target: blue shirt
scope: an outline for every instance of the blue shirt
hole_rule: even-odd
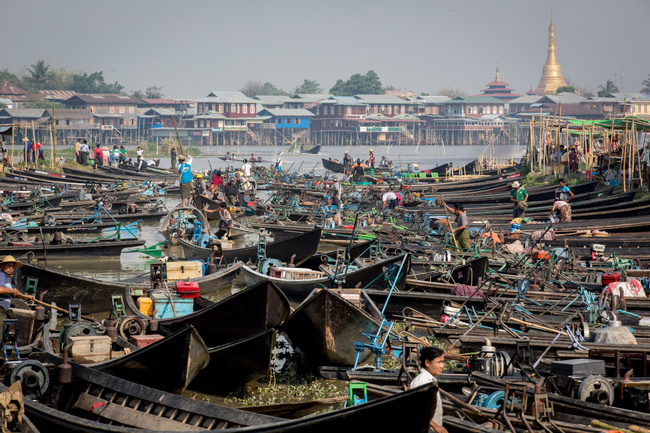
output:
[[[5,271],[0,271],[0,286],[10,288],[14,288],[13,283],[11,277],[4,272]],[[9,310],[11,306],[11,302],[12,296],[10,295],[0,295],[0,307],[2,307],[6,310]]]
[[[187,156],[187,161],[180,164],[179,165],[178,172],[181,174],[180,183],[183,184],[187,183],[192,181],[193,177],[192,178],[191,168],[192,158],[191,156]]]
[[[569,194],[571,191],[569,187],[565,185],[566,186],[560,187],[557,189],[558,195],[558,199],[566,201],[570,196],[570,194]]]

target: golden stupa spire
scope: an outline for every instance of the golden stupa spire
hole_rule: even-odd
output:
[[[499,68],[497,64],[496,72],[495,81],[500,81],[500,79]]]
[[[548,53],[546,62],[543,68],[542,76],[538,85],[535,91],[538,94],[554,94],[558,88],[567,85],[562,76],[561,68],[557,60],[556,53],[556,49],[555,28],[553,20],[553,13],[551,9],[551,22],[549,28],[549,32]]]

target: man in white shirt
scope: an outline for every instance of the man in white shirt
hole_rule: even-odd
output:
[[[390,209],[394,209],[397,205],[397,197],[395,193],[390,191],[385,193],[384,193],[382,197],[383,204],[382,208],[384,209],[387,207]]]
[[[244,159],[244,163],[242,167],[242,171],[243,171],[245,177],[248,178],[251,176],[252,172],[252,166],[248,161],[247,159]]]
[[[441,375],[444,369],[445,362],[444,353],[442,349],[435,347],[426,347],[420,350],[420,363],[421,371],[412,381],[410,387],[411,389],[428,384],[432,382],[438,383],[435,376]],[[436,405],[433,417],[430,422],[430,432],[441,433],[447,433],[447,431],[443,426],[443,410],[440,392],[438,390],[436,398]]]

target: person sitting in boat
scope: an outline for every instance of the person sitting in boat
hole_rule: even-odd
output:
[[[11,301],[14,296],[26,297],[26,295],[22,294],[19,290],[14,287],[12,279],[14,270],[23,266],[23,264],[16,261],[14,257],[10,255],[6,255],[0,263],[0,306],[6,310],[11,309]]]
[[[457,228],[452,228],[450,224],[450,231],[454,237],[458,248],[462,250],[468,250],[471,246],[468,229],[469,221],[463,206],[459,203],[454,204],[453,208],[449,207],[444,201],[441,201],[441,205],[448,211],[456,215],[455,223]]]
[[[421,349],[419,358],[421,370],[419,374],[411,381],[410,388],[413,389],[431,383],[437,383],[435,376],[441,375],[444,369],[445,363],[444,351],[436,347],[426,347]],[[429,431],[433,431],[436,433],[447,433],[447,431],[443,426],[443,412],[442,399],[439,390],[437,393],[436,404],[433,416],[429,423],[430,427]]]
[[[553,219],[554,212],[558,211],[559,215],[558,219],[560,223],[561,222],[571,222],[571,207],[567,201],[561,199],[555,201],[552,207],[550,214],[551,219]]]
[[[227,152],[225,158],[225,160],[230,161],[228,160],[232,160],[232,158],[229,152]]]
[[[380,162],[380,166],[383,167],[389,167],[390,165],[390,161],[384,156],[383,155]]]
[[[136,166],[138,169],[138,170],[142,170],[146,169],[146,168],[148,164],[147,164],[142,156],[143,155],[138,155],[137,159]]]
[[[257,162],[257,157],[255,157],[255,156],[252,152],[251,154],[250,161],[253,162]]]
[[[333,196],[326,196],[325,217],[326,215],[325,222],[325,226],[330,228],[334,228],[341,223],[340,209],[337,205],[333,203]]]
[[[558,183],[559,185],[558,189],[556,191],[556,199],[568,202],[574,197],[574,195],[570,189],[566,184],[564,179],[559,179]]]

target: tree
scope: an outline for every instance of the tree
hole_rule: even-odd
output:
[[[60,109],[65,109],[65,104],[57,102],[54,103],[50,101],[44,100],[39,101],[26,102],[23,105],[24,108],[37,109],[53,109],[51,108]]]
[[[650,74],[649,74],[647,79],[646,79],[642,81],[642,85],[644,86],[640,91],[640,93],[646,94],[650,94]]]
[[[619,92],[619,88],[615,85],[613,81],[608,79],[606,82],[605,86],[598,86],[600,90],[598,92],[598,97],[602,97],[610,93],[614,93]]]
[[[468,94],[464,91],[459,89],[448,87],[447,88],[443,88],[438,91],[438,95],[445,96],[446,96],[452,99],[462,96],[466,96]]]
[[[38,60],[35,64],[31,65],[31,68],[27,68],[29,75],[25,77],[25,81],[31,89],[36,90],[40,90],[45,89],[51,86],[54,82],[54,75],[50,70],[50,66],[45,64],[44,60]]]
[[[288,93],[282,89],[277,87],[269,82],[263,83],[259,81],[253,81],[249,80],[238,90],[240,91],[249,97],[253,97],[257,95],[267,95],[288,96]]]
[[[304,79],[303,83],[292,90],[290,94],[319,94],[323,93],[323,90],[317,81],[308,79]]]
[[[2,70],[0,70],[0,81],[8,81],[13,84],[19,87],[22,87],[22,82],[20,78],[16,75],[10,72],[6,69]]]
[[[159,99],[163,97],[164,95],[162,92],[162,88],[158,86],[150,86],[145,90],[144,95],[143,97],[147,99]]]
[[[144,98],[144,93],[140,90],[135,90],[137,91],[133,91],[132,94],[133,97],[141,99]]]
[[[341,96],[351,96],[359,94],[382,94],[385,92],[378,75],[374,71],[370,70],[365,75],[357,74],[352,75],[346,82],[341,79],[337,80],[334,86],[330,89],[330,93]]]
[[[574,86],[568,85],[566,86],[561,86],[556,90],[556,94],[565,93],[576,93],[576,89]]]
[[[99,72],[95,72],[89,75],[85,72],[81,74],[73,74],[71,86],[66,90],[71,90],[80,93],[97,93],[116,94],[121,92],[125,88],[117,82],[109,84],[104,81],[103,72]]]

